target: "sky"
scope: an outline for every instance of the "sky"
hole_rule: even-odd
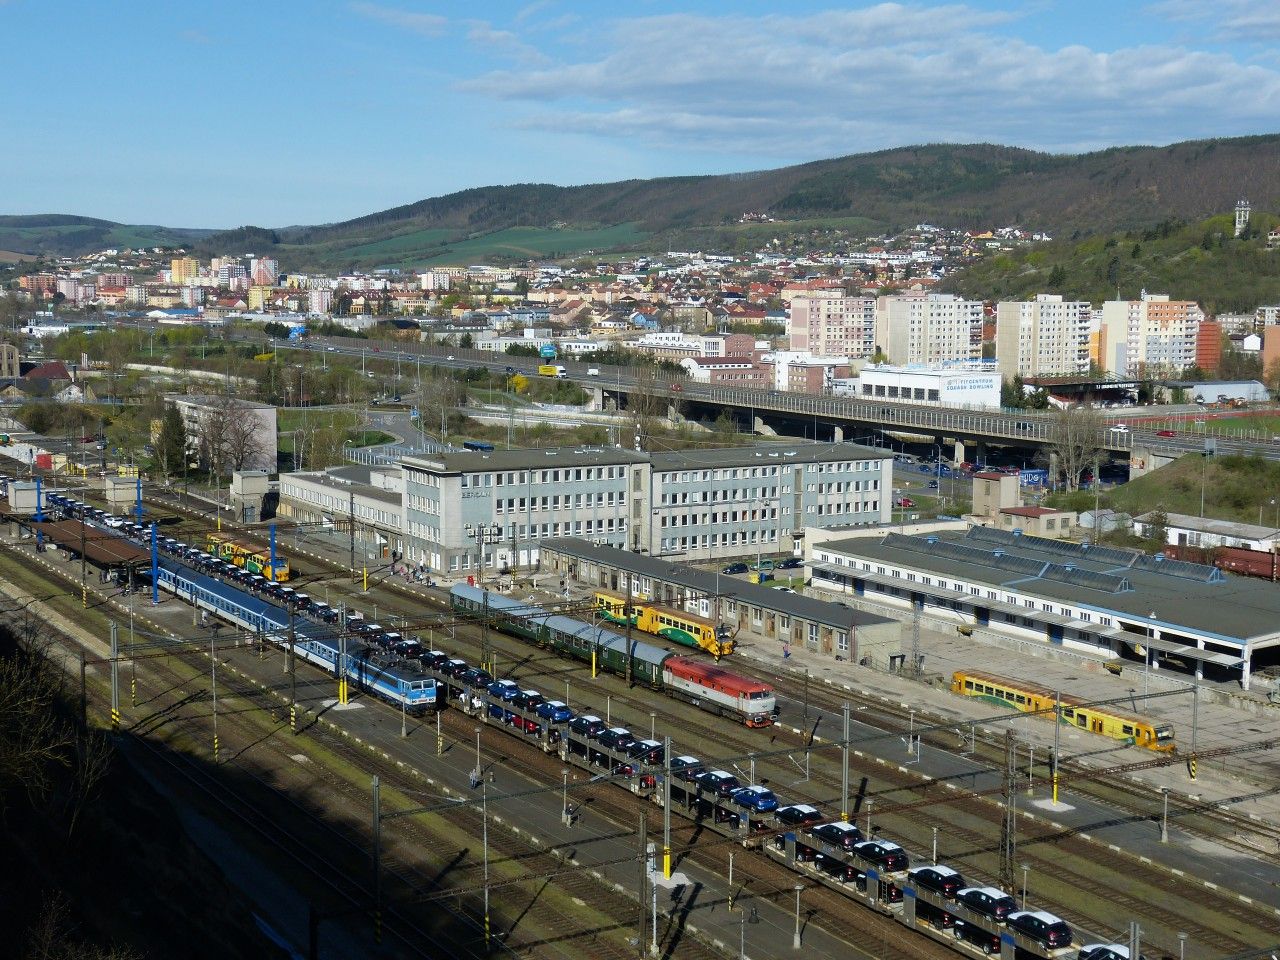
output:
[[[663,176],[748,171],[911,144],[986,142],[1068,154],[1115,146],[1277,132],[1280,121],[1280,3],[1270,0],[1062,0],[872,3],[629,0],[487,0],[482,4],[412,0],[123,0],[0,0],[0,35],[7,39],[0,67],[0,110],[7,141],[0,153],[0,213],[71,213],[127,222],[214,228],[329,223],[469,187],[526,182],[573,184]]]

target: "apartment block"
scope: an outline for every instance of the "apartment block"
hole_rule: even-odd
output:
[[[193,258],[185,257],[170,259],[170,282],[176,286],[185,285],[195,280],[199,271],[199,262]]]
[[[825,356],[860,358],[871,356],[875,351],[876,303],[875,298],[847,296],[842,290],[814,290],[798,293],[791,299],[787,317],[787,332],[790,351]]]
[[[981,358],[981,331],[983,320],[983,305],[981,301],[969,301],[949,294],[921,294],[906,296],[892,296],[877,298],[875,344],[892,365],[921,365],[933,367],[956,361],[974,360]]]
[[[1089,339],[1092,307],[1089,302],[1067,301],[1060,295],[1039,294],[1029,302],[998,302],[996,310],[996,365],[1003,378],[1088,374],[1090,359]]]
[[[1196,363],[1198,328],[1205,317],[1199,305],[1192,301],[1173,301],[1166,295],[1143,292],[1139,300],[1105,302],[1103,306],[1099,359],[1105,371],[1124,377],[1161,376],[1175,375]]]

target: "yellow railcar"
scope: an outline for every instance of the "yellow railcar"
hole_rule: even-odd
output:
[[[958,670],[953,673],[951,688],[954,693],[984,699],[997,704],[1051,719],[1057,702],[1061,710],[1061,722],[1086,731],[1121,740],[1126,740],[1144,748],[1160,752],[1170,752],[1176,749],[1173,726],[1167,722],[1151,720],[1117,711],[1111,706],[1095,706],[1076,697],[1060,694],[1055,700],[1055,691],[1028,681],[1007,678],[979,671]]]
[[[605,591],[597,591],[594,597],[604,619],[616,624],[624,625],[629,621],[637,629],[669,640],[683,646],[700,648],[718,658],[733,653],[733,640],[718,630],[714,622],[685,612],[632,597],[631,603],[631,617],[626,616],[627,599],[623,596]]]

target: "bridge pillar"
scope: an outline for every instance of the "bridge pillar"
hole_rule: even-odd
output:
[[[602,387],[592,387],[587,389],[588,395],[587,411],[600,411],[604,409],[604,392]]]
[[[845,432],[844,427],[838,424],[833,424],[833,442],[838,443],[844,442],[845,438]]]
[[[682,418],[681,417],[677,404],[672,402],[667,405],[666,419],[673,424],[679,423]]]
[[[1134,447],[1130,452],[1130,480],[1143,476],[1168,463],[1170,459],[1158,458],[1153,451],[1147,448]]]
[[[986,465],[988,453],[987,444],[980,440],[976,445],[976,449],[974,463]]]
[[[753,431],[758,434],[764,436],[776,436],[777,434],[775,430],[765,424],[763,418],[756,415],[753,419]]]
[[[953,460],[957,465],[966,461],[965,443],[961,440],[957,439],[954,444],[953,453]]]

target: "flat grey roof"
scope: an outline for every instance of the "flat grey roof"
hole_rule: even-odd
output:
[[[694,469],[770,465],[785,463],[803,463],[836,462],[850,460],[877,460],[890,459],[891,455],[880,449],[848,443],[815,443],[807,444],[772,443],[745,447],[735,447],[657,452],[651,454],[653,470]]]
[[[344,482],[327,473],[320,472],[290,473],[281,476],[304,481],[349,495],[353,493],[358,496],[400,506],[402,502],[401,494],[371,485],[368,481],[368,468],[364,468],[366,481],[350,480]]]
[[[480,451],[451,451],[438,454],[402,458],[400,462],[409,468],[448,473],[460,473],[523,470],[536,470],[564,467],[594,466],[644,463],[648,461],[648,454],[631,450],[615,448],[559,448]]]
[[[1280,639],[1280,588],[1265,581],[1225,574],[1209,566],[1159,558],[1139,551],[1051,540],[987,527],[971,527],[967,532],[949,531],[917,536],[890,533],[881,538],[857,538],[825,543],[820,548],[868,560],[884,562],[993,587],[1002,587],[1032,596],[1111,613],[1137,623],[1153,625],[1164,631],[1191,633],[1235,643]],[[933,588],[919,584],[926,593]]]
[[[737,580],[732,577],[689,567],[666,560],[611,547],[596,545],[578,538],[552,538],[541,542],[540,549],[618,568],[641,576],[675,584],[705,595],[717,595],[784,615],[845,630],[860,627],[897,622],[891,619],[844,606]]]
[[[192,395],[179,394],[175,395],[167,395],[165,398],[176,403],[182,403],[194,406],[206,406],[216,403],[227,403],[245,409],[276,409],[274,405],[225,395]]]

